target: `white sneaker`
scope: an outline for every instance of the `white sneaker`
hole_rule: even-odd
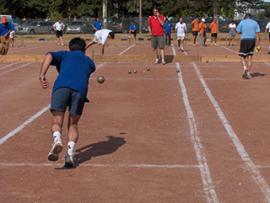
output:
[[[159,63],[159,59],[157,57],[155,60],[155,64],[158,64]]]
[[[52,147],[48,155],[48,160],[53,161],[57,161],[59,159],[59,155],[61,152],[63,148],[63,145],[61,140],[57,140],[59,141],[54,142]]]
[[[65,157],[65,162],[64,167],[69,168],[74,168],[75,166],[74,155],[72,155],[66,154]]]
[[[166,63],[164,59],[162,61],[163,66],[164,65],[166,64]]]

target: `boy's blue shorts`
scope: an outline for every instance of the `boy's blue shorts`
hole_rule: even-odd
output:
[[[77,116],[82,114],[84,106],[85,100],[85,98],[78,92],[72,89],[68,88],[58,88],[60,89],[56,89],[52,94],[51,103],[51,112],[55,111],[64,112],[65,112],[68,106],[69,110],[70,115]]]

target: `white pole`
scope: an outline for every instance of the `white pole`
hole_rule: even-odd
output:
[[[107,28],[107,0],[103,0],[103,4],[102,11],[103,11],[102,13],[103,15],[102,14],[103,18],[103,23],[105,28]]]

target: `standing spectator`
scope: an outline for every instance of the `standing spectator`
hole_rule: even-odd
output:
[[[236,34],[236,24],[233,20],[229,25],[228,28],[229,26],[229,41],[228,45],[231,46],[233,46],[233,42],[235,38]]]
[[[136,41],[137,29],[137,28],[136,24],[132,21],[131,20],[129,27],[128,26],[129,32],[129,39],[131,39],[131,33],[134,37],[135,42]]]
[[[186,23],[183,22],[183,18],[181,17],[180,16],[179,21],[180,22],[176,23],[175,27],[177,38],[178,43],[178,47],[179,51],[182,50],[180,51],[184,51],[184,45],[185,33],[187,32],[187,28]]]
[[[213,20],[211,24],[210,23],[211,37],[211,42],[213,45],[213,42],[216,47],[217,43],[218,29],[218,25],[217,18],[213,18]]]
[[[197,41],[197,37],[199,32],[199,19],[197,17],[192,21],[191,26],[192,24],[192,28],[193,42],[194,47],[195,46]]]
[[[266,36],[266,40],[268,37],[269,45],[268,50],[268,54],[270,54],[270,22],[268,22],[266,26],[265,32]]]
[[[205,19],[203,18],[202,18],[200,23],[199,26],[200,43],[201,46],[206,46],[206,39],[207,41],[206,33],[206,29],[207,27],[205,23]]]
[[[250,72],[252,68],[252,58],[255,47],[255,46],[259,46],[260,40],[259,36],[260,28],[257,22],[256,21],[251,19],[251,15],[250,14],[246,14],[244,19],[241,21],[237,27],[237,32],[241,34],[240,48],[239,55],[241,58],[242,63],[244,71],[242,77],[245,79],[251,79],[252,77],[251,73]]]
[[[95,30],[96,31],[101,30],[103,28],[103,24],[102,23],[99,19],[98,17],[97,17],[94,22],[93,26]]]
[[[164,37],[164,27],[163,29],[164,23],[164,16],[160,14],[158,9],[155,6],[153,9],[153,15],[148,17],[148,30],[150,34],[151,32],[151,43],[153,50],[156,54],[155,64],[159,63],[161,57],[162,64],[164,65],[166,64],[165,60],[164,49],[165,42]],[[159,52],[160,49],[160,54]],[[159,51],[158,49],[159,47]]]
[[[65,27],[65,26],[59,17],[57,21],[53,26],[53,28],[56,34],[56,36],[58,40],[57,45],[59,45],[64,46],[63,37],[63,31]]]
[[[172,25],[168,19],[169,18],[166,18],[164,24],[165,38],[165,42],[167,46],[170,46],[171,44],[171,39]]]
[[[6,55],[8,53],[9,45],[9,37],[11,32],[14,31],[14,27],[12,27],[11,23],[8,22],[6,17],[4,15],[1,19],[0,30],[0,55]]]

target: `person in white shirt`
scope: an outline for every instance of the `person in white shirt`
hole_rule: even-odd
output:
[[[265,35],[266,39],[268,38],[269,41],[268,54],[270,54],[270,22],[268,22],[268,25],[267,23],[265,31],[266,37]]]
[[[185,33],[187,32],[187,28],[186,23],[183,22],[183,18],[181,17],[180,16],[179,21],[180,22],[176,23],[175,27],[178,44],[178,47],[179,51],[182,50],[180,51],[184,51],[184,45]]]
[[[58,40],[57,45],[59,45],[64,46],[63,37],[63,31],[65,27],[64,23],[60,21],[62,20],[59,18],[58,19],[56,23],[54,23],[53,28],[55,32],[56,36]]]
[[[236,30],[236,25],[234,21],[233,21],[228,25],[229,31],[229,41],[228,46],[233,46],[233,40],[234,40],[237,33]]]
[[[86,50],[87,49],[91,46],[95,44],[97,44],[102,45],[101,50],[101,55],[104,55],[105,47],[106,41],[107,43],[108,38],[114,39],[114,32],[112,30],[106,29],[103,29],[99,30],[95,32],[93,40],[86,46]]]

